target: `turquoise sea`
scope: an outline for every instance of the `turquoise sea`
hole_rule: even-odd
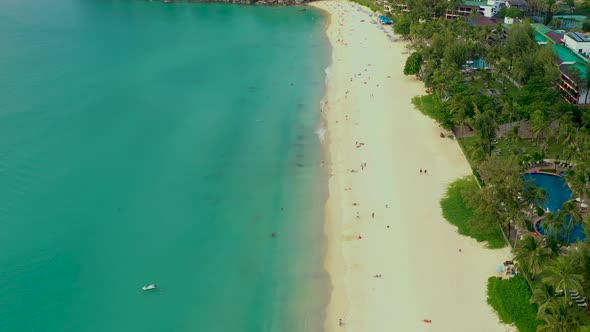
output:
[[[320,12],[295,8],[275,8],[214,4],[168,4],[138,0],[1,0],[0,13],[0,331],[214,331],[281,332],[320,331],[330,286],[323,265],[323,213],[326,183],[321,166],[321,146],[316,133],[320,121],[319,104],[324,91],[325,68],[329,61],[329,48],[323,29],[326,20]],[[153,292],[141,292],[142,285],[156,283],[160,288]]]

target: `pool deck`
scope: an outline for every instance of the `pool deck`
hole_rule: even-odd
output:
[[[546,174],[550,175],[559,176],[561,173],[569,171],[572,167],[567,167],[556,165],[554,161],[550,161],[552,162],[544,162],[541,164],[537,164],[539,165],[534,164],[530,166],[525,166],[526,170],[525,169],[525,174],[532,173]],[[550,169],[551,168],[555,169],[555,173],[551,172],[546,172],[542,170]]]

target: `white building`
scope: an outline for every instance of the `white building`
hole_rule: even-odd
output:
[[[504,23],[509,25],[516,24],[521,22],[520,18],[513,18],[506,16],[504,19]]]
[[[569,32],[564,36],[564,40],[565,46],[569,48],[573,51],[584,56],[587,59],[590,55],[590,40],[585,35],[578,32]]]
[[[479,0],[481,1],[475,0],[469,1],[464,1],[465,4],[474,6],[478,6],[478,12],[486,17],[490,18],[496,15],[499,10],[505,5],[506,0]]]

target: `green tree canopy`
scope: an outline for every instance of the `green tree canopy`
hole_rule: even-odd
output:
[[[524,16],[522,12],[518,9],[513,7],[507,9],[504,15],[506,16],[504,17],[515,18],[523,18]]]
[[[395,28],[395,33],[399,34],[405,37],[408,37],[410,33],[411,22],[409,17],[408,16],[402,15],[403,16],[399,16],[395,23],[394,30]]]
[[[544,238],[539,236],[526,235],[518,244],[514,249],[515,258],[526,271],[530,273],[532,279],[534,279],[546,263],[552,256],[552,250],[545,245]]]
[[[404,68],[404,75],[417,75],[420,71],[422,62],[422,58],[421,54],[417,52],[413,52],[407,59]]]
[[[476,217],[494,216],[496,220],[510,229],[510,223],[515,222],[520,223],[523,219],[521,196],[525,189],[526,183],[523,178],[516,156],[511,156],[505,159],[501,159],[494,156],[482,162],[478,167],[479,173],[485,184],[480,191],[468,199],[468,204],[474,209]]]

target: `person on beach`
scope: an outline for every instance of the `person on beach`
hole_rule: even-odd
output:
[[[420,174],[424,173],[423,172],[422,168],[421,170],[420,168]]]
[[[372,218],[374,218],[374,215],[376,214],[372,213]]]
[[[428,173],[427,172],[426,168],[424,171],[424,174]]]
[[[341,328],[344,324],[342,319],[340,317],[339,322],[340,323],[338,323]]]

